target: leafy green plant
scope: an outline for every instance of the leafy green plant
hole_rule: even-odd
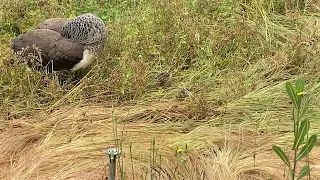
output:
[[[283,149],[278,146],[273,146],[273,149],[289,169],[290,179],[294,180],[296,179],[298,180],[308,175],[308,179],[310,179],[310,173],[311,169],[309,165],[309,154],[314,146],[317,139],[317,136],[314,134],[309,137],[308,130],[309,132],[310,124],[309,119],[304,116],[309,108],[310,96],[304,92],[305,83],[301,78],[296,81],[295,87],[293,87],[292,83],[288,82],[286,84],[286,91],[290,98],[293,104],[292,117],[293,123],[294,129],[293,127],[294,135],[294,141],[292,149],[294,152],[293,162],[289,161],[289,156],[285,153]],[[307,164],[302,167],[298,175],[297,174],[297,162],[301,160],[301,159],[307,157]],[[300,148],[305,140],[306,144],[301,148]]]

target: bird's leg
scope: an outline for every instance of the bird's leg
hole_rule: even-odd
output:
[[[77,71],[77,70],[86,68],[93,62],[94,58],[94,53],[93,53],[88,50],[84,50],[83,54],[83,58],[80,62],[73,66],[74,67],[70,70],[73,71]]]

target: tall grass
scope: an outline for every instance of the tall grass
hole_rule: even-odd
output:
[[[99,99],[136,100],[150,98],[173,97],[177,87],[186,87],[200,94],[206,94],[210,96],[220,96],[223,101],[235,100],[255,88],[249,81],[264,76],[268,78],[275,74],[278,78],[282,78],[295,72],[302,73],[311,71],[305,66],[314,66],[317,54],[311,47],[303,45],[312,41],[314,47],[317,42],[312,14],[316,4],[310,3],[305,3],[304,12],[298,11],[293,1],[238,1],[222,0],[213,2],[204,0],[184,1],[179,0],[171,1],[89,1],[85,4],[78,1],[34,1],[30,0],[18,1],[5,1],[0,4],[5,13],[1,13],[0,26],[2,35],[1,39],[5,55],[1,59],[3,69],[1,75],[2,88],[5,92],[9,85],[13,91],[2,96],[7,107],[25,107],[27,102],[23,97],[32,97],[32,101],[28,102],[30,107],[34,109],[45,107],[57,101],[63,94],[67,94],[71,90],[52,86],[46,88],[39,82],[43,75],[32,70],[27,81],[26,66],[20,65],[9,51],[9,41],[19,32],[23,33],[33,28],[36,24],[49,17],[73,17],[85,12],[92,12],[100,16],[107,23],[109,36],[105,52],[101,54],[84,80],[69,96],[69,101],[91,99]],[[165,94],[158,91],[154,78],[158,72],[167,71],[173,75],[172,84]],[[266,68],[251,75],[247,73],[257,68],[256,64],[265,58],[264,66],[271,66],[270,62],[276,61],[276,66]],[[43,98],[33,94],[32,88],[51,96],[43,106]],[[219,88],[224,92],[218,92],[215,84],[219,84]],[[232,83],[236,89],[228,91],[224,90],[231,88]],[[17,94],[21,94],[22,100],[17,101]],[[277,74],[280,70],[283,75]],[[7,76],[10,71],[12,76]],[[308,54],[304,54],[307,49]]]

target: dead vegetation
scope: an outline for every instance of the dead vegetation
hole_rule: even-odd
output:
[[[156,138],[156,163],[154,175],[157,179],[212,179],[264,179],[269,178],[284,179],[284,166],[271,150],[272,144],[287,144],[287,138],[291,136],[291,131],[283,132],[284,127],[280,127],[280,130],[274,130],[272,122],[269,122],[269,127],[265,127],[261,119],[255,125],[253,120],[240,123],[232,121],[219,124],[215,120],[198,122],[194,119],[185,115],[188,111],[188,103],[175,100],[170,100],[154,103],[149,103],[131,106],[120,106],[114,109],[118,117],[117,128],[118,137],[122,142],[123,154],[120,161],[125,164],[118,167],[118,178],[123,167],[126,177],[130,179],[143,179],[150,176],[150,167],[149,157],[151,136]],[[112,115],[113,108],[106,104],[83,104],[64,107],[57,109],[50,113],[42,112],[30,118],[15,119],[1,122],[1,144],[0,149],[1,179],[104,179],[108,170],[108,159],[105,153],[106,148],[115,146],[115,127]],[[320,178],[319,155],[320,148],[316,147],[311,156],[312,175]],[[228,105],[228,114],[221,115],[223,119],[229,119],[244,112],[240,112],[241,103]],[[132,175],[128,141],[132,141],[134,171]],[[182,154],[175,154],[177,147],[183,148],[187,144],[189,151]],[[269,109],[265,119],[273,120],[269,114],[278,110]],[[279,122],[287,121],[286,115],[282,112]]]

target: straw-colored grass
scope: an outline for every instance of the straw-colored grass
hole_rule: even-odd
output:
[[[121,161],[124,161],[124,169],[128,178],[132,180],[131,164],[129,150],[129,138],[132,142],[134,171],[135,180],[150,176],[149,158],[151,137],[156,137],[156,159],[155,176],[159,179],[221,179],[264,179],[268,178],[282,179],[286,168],[271,150],[271,146],[276,143],[282,145],[286,145],[288,140],[283,138],[291,135],[291,133],[272,130],[261,132],[265,127],[259,127],[258,131],[250,130],[249,126],[254,126],[253,121],[247,122],[242,125],[234,125],[230,122],[225,122],[225,126],[210,122],[191,122],[185,115],[188,102],[172,100],[154,103],[148,103],[144,105],[127,106],[115,108],[119,118],[118,123],[118,138],[123,140],[123,152]],[[1,179],[104,179],[108,171],[108,158],[105,152],[106,148],[115,147],[114,132],[114,127],[111,113],[113,109],[108,106],[89,104],[81,106],[70,106],[59,109],[51,113],[41,113],[33,117],[1,121],[1,144],[0,149]],[[319,156],[320,147],[316,147],[312,153],[311,158],[312,173],[313,177],[320,177]],[[190,151],[180,156],[175,156],[175,151],[178,146],[183,148],[186,143]],[[236,113],[241,113],[235,108],[230,108],[229,120]],[[287,121],[284,113],[279,118],[283,121]],[[160,163],[159,153],[164,154]],[[181,158],[187,158],[182,163]],[[257,123],[263,123],[262,119]]]
[[[293,138],[291,116],[292,106],[285,92],[285,81],[294,81],[298,77],[306,79],[307,84],[306,88],[312,97],[310,110],[307,115],[311,122],[310,133],[320,135],[320,122],[319,67],[320,61],[319,24],[320,10],[318,1],[284,0],[255,0],[249,1],[215,0],[183,0],[161,1],[151,0],[129,1],[99,1],[89,0],[85,3],[77,0],[1,0],[0,6],[0,179],[8,180],[61,179],[106,179],[108,172],[108,158],[105,153],[106,149],[121,144],[122,155],[118,161],[117,179],[150,179],[261,180],[270,179],[281,180],[288,178],[288,170],[272,150],[272,144],[282,146],[290,155]],[[83,71],[84,76],[78,84],[71,83],[61,87],[58,83],[56,74],[46,74],[26,67],[10,49],[10,40],[18,34],[31,30],[38,23],[49,17],[72,17],[85,12],[92,12],[100,16],[107,24],[109,37],[105,48],[88,71]],[[318,142],[310,155],[311,175],[312,179],[320,179],[320,148]],[[172,78],[164,85],[159,85],[154,78],[161,72],[169,73]],[[186,87],[191,92],[186,99],[176,99],[176,94]],[[155,138],[155,150],[151,149],[152,138]],[[297,167],[301,168],[304,164],[304,159]],[[113,110],[118,118],[115,123]],[[152,151],[156,157],[150,159]],[[132,142],[132,154],[129,146]]]

